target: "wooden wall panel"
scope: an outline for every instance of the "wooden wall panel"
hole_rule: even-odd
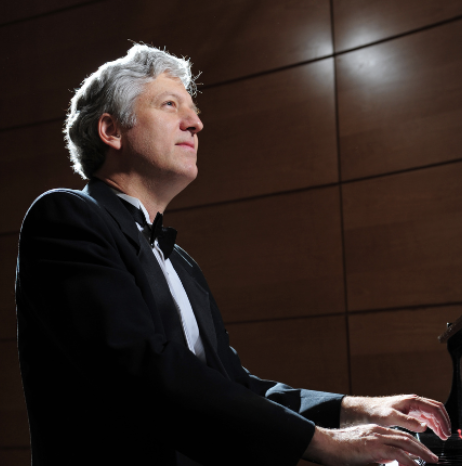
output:
[[[29,127],[0,132],[0,146],[2,150],[0,157],[2,168],[0,172],[0,208],[3,218],[0,228],[0,233],[18,231],[24,216],[34,199],[47,190],[59,187],[67,187],[77,189],[81,189],[85,184],[81,178],[72,172],[69,159],[69,154],[65,147],[62,132],[62,122],[58,121]]]
[[[289,385],[295,388],[304,388],[341,393],[346,393],[348,389],[348,373],[346,327],[344,315],[327,317],[292,319],[280,321],[228,324],[227,329],[230,335],[230,343],[238,352],[243,366],[259,377],[278,381]]]
[[[186,19],[191,33],[174,42],[182,54],[184,48],[199,68],[204,71],[203,83],[209,83],[221,81],[276,68],[328,55],[333,52],[329,0],[292,0],[284,3],[276,0],[248,2],[247,0],[234,0],[226,2],[205,2],[202,8],[196,4],[192,4],[188,13],[195,16],[191,23],[191,17]],[[184,2],[180,2],[173,13],[178,18],[184,10]],[[208,26],[203,28],[195,28],[197,22]]]
[[[31,466],[31,456],[30,449],[23,448],[25,449],[3,449],[5,450],[0,449],[0,464],[3,466]]]
[[[178,241],[198,262],[205,273],[225,320],[229,322],[322,314],[344,311],[344,300],[338,188],[325,188],[317,190],[288,194],[185,211],[167,213],[164,224],[178,227]]]
[[[338,169],[334,98],[333,59],[329,59],[256,78],[205,90],[197,99],[205,126],[204,131],[200,134],[199,163],[199,177],[171,206],[180,207],[233,199],[334,182],[338,181]]]
[[[462,162],[348,184],[343,187],[346,264],[349,310],[358,310],[408,306],[427,304],[460,302],[462,298],[462,191],[461,187]]]
[[[199,164],[200,174],[198,179],[172,203],[172,208],[219,201],[334,182],[338,180],[335,125],[333,79],[333,65],[330,59],[224,87],[208,89],[198,98],[206,128],[200,136]],[[0,157],[6,168],[0,173],[0,204],[5,216],[0,231],[13,231],[19,229],[23,216],[34,199],[48,189],[62,186],[80,189],[85,183],[72,172],[61,132],[62,121],[55,121],[34,126],[0,132],[0,143],[3,149]],[[22,186],[13,205],[8,194],[13,186]]]
[[[104,24],[99,18],[108,5],[102,2],[73,10],[38,18],[33,21],[14,24],[0,28],[0,36],[4,49],[11,52],[0,57],[1,68],[13,70],[9,73],[3,73],[0,79],[1,86],[10,90],[0,96],[0,107],[9,109],[0,116],[0,128],[11,127],[64,117],[72,94],[71,90],[77,87],[84,77],[93,71],[107,59],[117,58],[113,50],[118,48],[122,52],[122,42],[103,41],[104,27],[94,27],[97,23]],[[109,49],[105,55],[104,46]],[[125,40],[123,48],[127,48]]]
[[[440,344],[437,339],[438,335],[444,332],[447,322],[452,322],[462,314],[462,305],[445,307],[360,314],[351,315],[349,319],[352,381],[353,393],[357,395],[388,395],[400,393],[414,393],[445,402],[449,394],[452,378],[452,363],[445,344]]]
[[[292,385],[347,393],[348,381],[339,186],[283,194],[279,192],[338,182],[332,57],[317,62],[205,89],[197,98],[206,127],[200,138],[199,179],[171,207],[165,222],[179,228],[179,243],[194,256],[204,270],[244,364],[260,376],[279,379]],[[329,0],[255,1],[235,0],[197,4],[137,1],[131,2],[99,2],[0,28],[0,38],[7,53],[0,57],[2,86],[0,124],[1,161],[0,195],[3,220],[0,229],[0,297],[0,464],[15,466],[30,463],[28,430],[15,344],[14,279],[18,227],[31,200],[47,189],[60,186],[80,188],[84,183],[70,170],[60,128],[73,89],[102,63],[122,56],[130,45],[126,39],[143,40],[193,58],[195,72],[205,72],[198,80],[207,86],[332,54]],[[343,180],[393,172],[462,158],[461,113],[462,35],[459,21],[337,57],[340,144]],[[343,199],[349,311],[461,302],[462,274],[461,163],[343,185]],[[350,314],[349,336],[354,394],[375,395],[411,391],[444,400],[449,389],[451,364],[443,346],[435,341],[447,321],[461,315],[462,305],[422,309]],[[461,15],[462,1],[333,0],[338,51]],[[9,9],[10,20],[47,11],[54,0]],[[242,197],[269,195],[249,201]],[[61,8],[79,3],[66,0]],[[181,208],[220,202],[192,209]]]
[[[462,23],[458,21],[444,26],[353,52],[337,57],[340,147],[341,153],[342,179],[351,179],[456,159],[462,156]]]
[[[198,98],[206,128],[200,136],[199,165],[200,177],[172,204],[172,208],[224,200],[338,181],[335,127],[333,78],[333,65],[331,59],[224,87],[207,90]],[[57,187],[81,188],[85,183],[72,172],[61,132],[62,122],[57,121],[39,125],[0,132],[0,143],[3,149],[1,159],[6,168],[0,174],[0,205],[5,215],[0,231],[13,231],[19,229],[23,216],[33,200],[45,190]],[[13,186],[22,185],[14,204],[10,202],[8,194]]]
[[[179,0],[170,2],[149,2],[138,0],[129,3],[123,2],[112,3],[110,9],[105,1],[58,14],[42,17],[32,21],[0,28],[0,40],[5,50],[15,51],[4,55],[0,61],[1,67],[15,72],[2,74],[1,85],[10,91],[0,96],[0,107],[10,109],[0,115],[0,128],[9,127],[62,117],[71,96],[69,90],[77,87],[84,77],[103,63],[123,55],[130,45],[128,39],[152,43],[161,47],[165,46],[175,54],[191,56],[195,64],[194,71],[202,70],[204,74],[199,81],[208,84],[280,67],[332,53],[329,0],[294,1],[287,3],[271,0],[264,2],[248,2],[244,0],[234,0],[227,2],[185,3]]]
[[[18,233],[8,235],[4,235],[0,236],[0,297],[0,340],[7,338],[12,339],[16,337],[16,327],[15,298],[14,294],[15,288],[15,277],[16,259],[18,251]]]
[[[0,341],[0,353],[2,356],[0,359],[0,448],[9,447],[26,447],[30,445],[29,432],[25,402],[20,375],[16,341]]]
[[[27,20],[36,16],[54,12],[54,11],[77,6],[83,3],[89,3],[85,0],[21,0],[14,2],[2,2],[0,5],[0,28],[3,24],[15,21]]]
[[[335,32],[335,50],[340,51],[360,46],[442,21],[449,19],[462,14],[462,0],[456,0],[403,0],[334,0],[333,5]]]

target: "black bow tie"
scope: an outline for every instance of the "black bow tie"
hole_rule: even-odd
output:
[[[177,232],[175,229],[168,227],[162,227],[163,215],[158,212],[151,227],[147,221],[144,213],[138,208],[123,199],[119,197],[119,198],[130,213],[136,222],[144,227],[144,232],[149,233],[146,236],[151,246],[154,246],[154,243],[157,238],[159,246],[163,253],[165,258],[168,258],[173,250],[175,243]]]

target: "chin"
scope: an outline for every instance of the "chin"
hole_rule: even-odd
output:
[[[188,166],[186,166],[184,168],[184,176],[190,180],[191,181],[195,180],[197,177],[198,173],[198,169],[196,164]]]
[[[198,173],[196,169],[196,171],[193,175],[192,173],[188,174],[188,177],[186,177],[187,181],[187,184],[189,184],[193,182],[197,177]]]
[[[175,172],[174,177],[177,182],[181,180],[182,184],[186,186],[196,179],[198,174],[198,171],[197,166],[190,166],[186,167],[182,167],[182,170],[179,170]]]

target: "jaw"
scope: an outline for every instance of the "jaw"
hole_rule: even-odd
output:
[[[155,172],[152,176],[146,176],[146,172],[142,177],[149,192],[167,205],[191,183],[195,180],[198,174],[197,164],[187,161],[182,164],[174,167],[162,168],[156,167]]]

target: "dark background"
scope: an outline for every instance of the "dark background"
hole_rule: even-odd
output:
[[[298,386],[363,395],[415,392],[445,401],[452,373],[449,358],[435,337],[462,313],[462,0],[328,0],[126,1],[32,0],[2,3],[0,7],[0,154],[1,160],[0,183],[0,462],[3,466],[30,465],[27,419],[18,368],[15,332],[14,271],[20,222],[33,199],[47,189],[63,186],[80,189],[85,183],[71,171],[60,129],[73,89],[102,63],[122,56],[130,46],[128,39],[146,42],[192,58],[203,92],[196,97],[206,129],[200,134],[199,179],[172,203],[164,223],[178,227],[180,244],[196,258],[208,278],[243,364],[256,374]]]

